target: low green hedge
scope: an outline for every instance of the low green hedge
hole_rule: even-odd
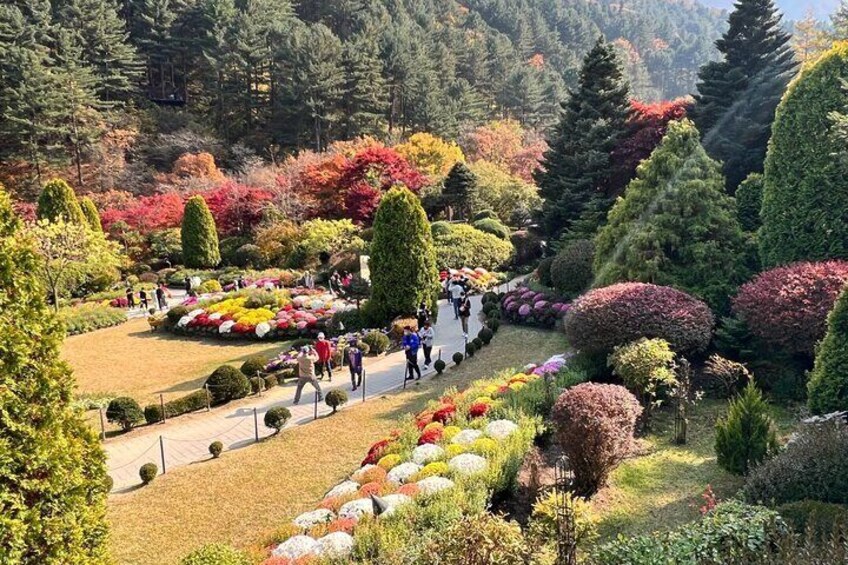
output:
[[[164,403],[166,418],[172,418],[184,414],[207,408],[207,393],[205,389],[201,389],[180,398]],[[150,424],[162,421],[162,410],[160,404],[152,404],[144,407],[144,416],[147,423]]]
[[[77,335],[103,328],[119,325],[127,321],[126,312],[122,309],[99,304],[90,303],[74,307],[61,308],[57,315],[66,328],[68,335]]]

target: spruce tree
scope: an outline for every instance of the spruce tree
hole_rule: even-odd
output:
[[[12,209],[8,195],[0,188],[0,328],[0,424],[0,559],[3,563],[93,565],[107,563],[105,508],[106,487],[105,456],[95,435],[72,407],[74,380],[69,367],[60,360],[59,351],[64,332],[60,323],[47,308],[44,289],[38,277],[39,260]]]
[[[751,172],[761,172],[776,108],[795,68],[789,34],[782,29],[781,18],[772,0],[738,0],[729,17],[729,28],[716,44],[723,60],[710,62],[700,68],[697,99],[691,116],[702,135],[704,147],[713,158],[723,162],[727,191],[733,194],[741,181]]]
[[[376,42],[363,34],[344,44],[343,60],[345,73],[344,97],[342,102],[344,109],[344,129],[347,140],[363,135],[379,135],[385,128],[385,120],[388,109],[388,102],[386,81],[382,75],[382,64],[379,58],[379,51]]]
[[[54,222],[60,219],[68,223],[87,225],[87,220],[72,188],[63,179],[54,179],[46,183],[38,199],[37,210],[37,218]]]
[[[814,366],[808,382],[808,406],[813,414],[823,414],[838,411],[848,411],[848,354],[848,290],[844,289],[829,315],[827,333],[818,347]]]
[[[95,204],[89,197],[85,196],[79,202],[87,223],[91,229],[97,232],[103,232],[101,220],[99,213]]]
[[[585,231],[592,231],[612,202],[612,180],[615,174],[611,153],[627,130],[627,120],[630,109],[628,98],[629,89],[613,47],[600,37],[584,58],[577,87],[569,92],[568,98],[562,105],[562,117],[549,142],[550,148],[544,155],[541,166],[534,175],[544,202],[541,219],[543,227],[549,235],[556,236],[570,230],[572,226],[588,209],[596,219]]]
[[[764,180],[762,174],[758,173],[752,173],[742,181],[736,191],[737,215],[741,226],[744,231],[753,233],[757,231],[761,224],[760,216],[762,204],[762,196]]]
[[[737,219],[733,198],[726,194],[719,164],[708,156],[699,141],[699,134],[690,120],[669,123],[667,133],[662,142],[638,168],[636,177],[610,211],[608,223],[599,231],[596,241],[595,270],[597,287],[624,281],[636,281],[676,287],[698,296],[715,308],[722,309],[736,286],[749,277],[744,262],[746,242]]]
[[[429,222],[418,198],[406,188],[392,188],[382,199],[375,216],[371,247],[370,264],[372,291],[369,308],[374,317],[374,322],[382,324],[399,315],[413,315],[422,301],[426,303],[431,312],[437,312],[438,288],[438,275],[435,252]]]
[[[448,207],[461,219],[467,218],[470,214],[470,202],[475,190],[477,179],[473,172],[462,162],[457,162],[451,169],[445,179],[442,194],[442,198],[444,205]]]
[[[732,473],[742,475],[747,474],[750,469],[776,453],[779,446],[777,440],[774,422],[769,415],[768,406],[761,393],[752,380],[736,398],[730,401],[727,416],[717,421],[715,447],[718,465]]]
[[[790,86],[777,109],[765,165],[763,196],[759,239],[761,256],[765,266],[774,266],[804,260],[848,259],[848,222],[845,217],[848,206],[848,173],[845,162],[834,156],[844,152],[844,141],[834,134],[833,115],[846,109],[844,83],[848,78],[848,44],[839,43],[812,65],[805,67]]]
[[[219,243],[215,221],[205,201],[202,196],[197,195],[189,198],[185,205],[181,229],[181,239],[184,262],[187,267],[198,268],[213,268],[221,261]]]

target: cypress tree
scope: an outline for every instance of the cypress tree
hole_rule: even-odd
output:
[[[92,565],[107,563],[105,509],[106,483],[105,456],[95,435],[72,407],[74,380],[69,367],[59,358],[59,349],[64,333],[59,322],[48,309],[44,299],[46,293],[37,276],[40,259],[21,230],[20,222],[13,213],[8,195],[0,187],[0,328],[0,424],[0,558],[4,563]]]
[[[776,438],[775,426],[768,412],[768,407],[759,389],[750,381],[741,394],[730,402],[726,417],[717,421],[715,447],[718,465],[734,474],[744,475],[752,468],[775,453],[779,445]]]
[[[702,135],[704,147],[713,158],[723,162],[727,189],[732,194],[741,181],[751,172],[761,172],[776,108],[795,68],[789,34],[782,29],[781,17],[771,0],[738,0],[729,17],[729,28],[715,44],[723,58],[719,61],[712,61],[701,67],[695,105],[690,115]]]
[[[814,366],[808,384],[808,405],[813,414],[823,414],[831,412],[848,410],[848,353],[848,290],[843,290],[828,318],[828,327],[826,335],[818,347]]]
[[[37,218],[56,222],[60,218],[67,223],[87,225],[87,220],[72,188],[63,179],[54,179],[46,183],[38,199],[37,208]]]
[[[219,243],[215,222],[203,197],[198,195],[189,198],[185,205],[181,229],[181,239],[184,262],[187,267],[198,268],[208,268],[215,267],[221,260],[220,256]]]
[[[761,225],[760,214],[762,203],[763,179],[763,175],[758,173],[752,173],[741,182],[735,194],[737,205],[737,216],[743,230],[747,232],[756,232]]]
[[[93,230],[97,232],[103,232],[101,220],[100,216],[95,204],[90,198],[86,196],[80,199],[80,205],[88,225]]]
[[[549,142],[550,148],[544,155],[541,166],[534,175],[544,202],[541,220],[546,233],[553,236],[569,231],[575,221],[588,211],[594,218],[583,231],[591,232],[602,221],[603,213],[611,205],[614,187],[612,181],[616,172],[611,159],[611,153],[627,130],[627,120],[630,110],[628,98],[629,87],[613,48],[600,37],[584,58],[577,88],[570,91],[567,100],[563,102],[561,119]]]
[[[445,179],[442,193],[442,197],[444,205],[449,207],[462,219],[466,218],[470,213],[470,202],[475,190],[477,179],[475,174],[462,162],[457,162],[451,169]]]
[[[385,322],[398,315],[413,315],[422,301],[426,302],[431,312],[437,312],[438,287],[438,274],[430,226],[419,199],[406,188],[392,188],[382,199],[375,216],[370,261],[372,292],[369,308],[375,317],[375,321]]]
[[[777,109],[765,166],[760,238],[760,249],[764,266],[774,266],[802,260],[848,259],[848,222],[845,217],[848,206],[848,177],[845,162],[833,156],[844,151],[844,141],[838,138],[827,124],[832,124],[832,114],[845,110],[844,82],[848,77],[848,43],[839,43],[811,66],[807,66],[791,84]]]

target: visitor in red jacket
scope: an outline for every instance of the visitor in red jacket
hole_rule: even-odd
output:
[[[333,349],[332,344],[329,340],[325,339],[325,334],[322,332],[318,334],[318,339],[314,346],[318,356],[318,363],[315,365],[318,370],[319,380],[323,380],[325,367],[327,372],[329,381],[332,382],[332,357]]]

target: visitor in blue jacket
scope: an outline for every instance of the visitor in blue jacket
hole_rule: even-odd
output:
[[[405,350],[407,362],[407,375],[406,380],[410,380],[414,378],[419,381],[421,377],[421,372],[418,366],[418,352],[420,345],[420,337],[414,332],[410,326],[404,327],[404,335],[402,341],[403,350]],[[413,373],[417,374],[417,377],[413,377]]]

